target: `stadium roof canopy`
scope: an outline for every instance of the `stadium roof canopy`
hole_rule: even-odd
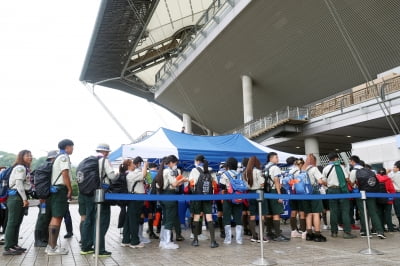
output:
[[[103,0],[101,4],[80,78],[83,81],[121,90],[154,101],[154,94],[148,90],[155,84],[155,75],[165,60],[175,56],[187,43],[196,32],[195,25],[200,18],[213,1],[207,0]]]

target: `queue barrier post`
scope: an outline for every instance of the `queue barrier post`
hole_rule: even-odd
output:
[[[359,251],[360,254],[369,255],[383,255],[384,253],[378,250],[374,249],[371,248],[370,233],[368,219],[366,201],[366,192],[364,191],[360,191],[361,197],[361,199],[363,203],[364,212],[365,226],[367,236],[367,240],[368,248]]]
[[[257,203],[258,201],[259,219],[259,236],[261,252],[261,257],[256,260],[252,262],[252,264],[257,265],[275,265],[277,264],[276,261],[272,260],[267,260],[269,259],[264,258],[264,252],[263,233],[263,225],[262,216],[263,218],[262,209],[262,203],[264,200],[264,191],[262,190],[257,190],[256,193],[258,194]]]
[[[104,190],[102,189],[97,189],[95,193],[95,197],[94,201],[96,204],[97,208],[96,221],[96,225],[95,248],[95,266],[98,266],[99,246],[99,245],[100,239],[99,241],[100,235],[100,221],[101,209],[101,205],[104,201],[105,196],[104,195]]]

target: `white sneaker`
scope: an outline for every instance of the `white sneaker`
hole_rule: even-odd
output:
[[[208,236],[204,235],[205,234],[200,234],[199,236],[198,234],[198,239],[199,241],[208,240],[209,239]]]
[[[141,243],[146,244],[152,243],[151,242],[151,240],[147,238],[142,236],[143,237],[139,237]]]
[[[306,239],[307,232],[306,231],[301,233],[301,237],[302,239]]]
[[[224,244],[226,244],[230,245],[231,243],[231,241],[224,240]]]
[[[343,227],[342,227],[338,225],[338,231],[343,231]]]
[[[298,230],[295,230],[291,231],[291,238],[298,238],[302,237],[302,234],[297,231]]]
[[[130,243],[129,247],[133,249],[142,248],[144,247],[144,245],[141,241],[140,243],[136,245],[131,245]]]
[[[329,226],[324,224],[322,227],[323,230],[329,230]]]
[[[163,249],[178,249],[179,247],[178,245],[172,242],[168,242],[170,243],[165,243],[162,248]]]
[[[131,245],[128,243],[121,243],[120,246],[123,247],[128,247]]]
[[[194,239],[194,234],[192,233],[191,232],[190,239]]]
[[[50,246],[47,246],[46,251],[44,252],[46,252],[48,256],[59,255],[66,255],[70,252],[67,249],[56,246],[53,250]]]

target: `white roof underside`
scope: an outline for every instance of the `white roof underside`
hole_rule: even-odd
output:
[[[205,11],[211,4],[214,0],[160,0],[158,5],[147,27],[148,36],[144,41],[140,42],[136,48],[136,51],[168,38],[180,29],[191,25],[195,25]],[[155,75],[163,64],[159,64],[135,74],[147,84],[152,86],[155,82]]]

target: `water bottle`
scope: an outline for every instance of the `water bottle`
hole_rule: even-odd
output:
[[[46,214],[46,203],[44,202],[40,204],[40,214]]]

